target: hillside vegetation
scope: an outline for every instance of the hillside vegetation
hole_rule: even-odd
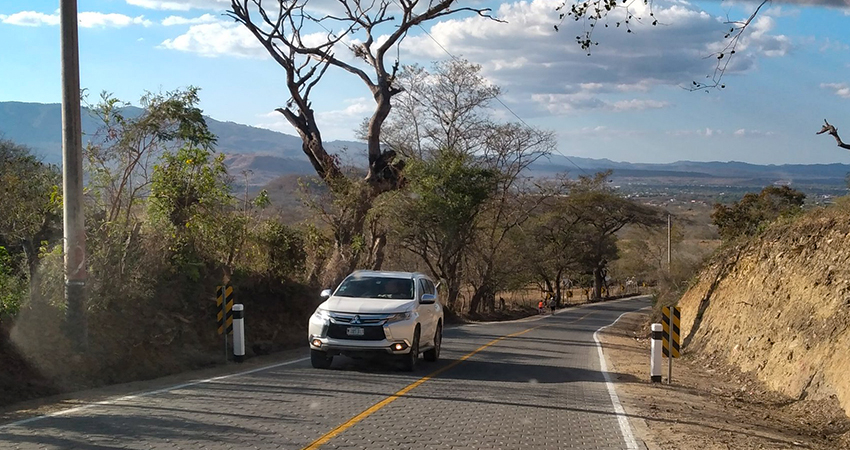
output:
[[[850,202],[845,198],[835,206],[813,210],[795,219],[781,219],[750,240],[727,245],[702,272],[698,279],[681,299],[683,344],[688,352],[699,352],[703,357],[724,359],[747,372],[752,372],[770,388],[797,399],[837,400],[850,416],[850,379],[846,372],[850,364],[850,246]]]

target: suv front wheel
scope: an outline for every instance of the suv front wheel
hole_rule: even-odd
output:
[[[419,355],[420,328],[417,324],[414,334],[413,341],[411,345],[410,351],[408,354],[402,355],[402,370],[409,372],[414,371]]]
[[[331,365],[333,360],[333,356],[319,350],[311,349],[311,361],[312,367],[320,369],[328,369]]]
[[[442,328],[441,324],[438,324],[435,332],[434,341],[434,347],[431,349],[424,352],[423,355],[425,361],[433,362],[438,360],[440,355],[442,336]]]

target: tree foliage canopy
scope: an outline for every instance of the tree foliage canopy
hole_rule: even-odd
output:
[[[752,236],[758,233],[765,226],[779,217],[793,215],[799,213],[805,200],[805,194],[787,186],[767,186],[759,193],[747,193],[741,200],[730,205],[715,204],[711,217],[724,240],[730,240],[742,236]]]

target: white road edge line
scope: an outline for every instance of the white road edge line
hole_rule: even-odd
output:
[[[625,315],[648,308],[646,307],[633,311],[628,311],[623,313],[613,322],[598,329],[593,335],[593,337],[596,343],[599,357],[601,370],[605,379],[608,391],[624,440],[626,444],[626,448],[630,450],[638,450],[639,448],[634,437],[627,417],[617,394],[608,369],[601,342],[598,337],[598,333],[606,328],[613,326]]]
[[[201,384],[210,383],[234,377],[241,376],[272,369],[305,361],[311,359],[308,357],[303,357],[298,359],[282,362],[249,370],[216,377],[189,382],[155,390],[147,391],[92,403],[59,411],[52,413],[33,417],[2,425],[0,425],[0,430],[19,426],[49,418],[70,414],[98,406],[111,405],[120,402],[158,394]]]

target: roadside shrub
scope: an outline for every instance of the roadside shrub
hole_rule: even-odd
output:
[[[800,213],[805,199],[805,194],[787,186],[767,186],[759,194],[748,193],[739,201],[734,203],[730,206],[715,204],[711,217],[714,224],[718,227],[721,237],[725,240],[730,240],[743,236],[753,236],[763,231],[765,227],[778,218],[793,216]]]
[[[9,316],[13,317],[18,313],[26,298],[28,293],[27,280],[23,274],[16,267],[21,265],[9,254],[5,247],[0,246],[0,321]]]

